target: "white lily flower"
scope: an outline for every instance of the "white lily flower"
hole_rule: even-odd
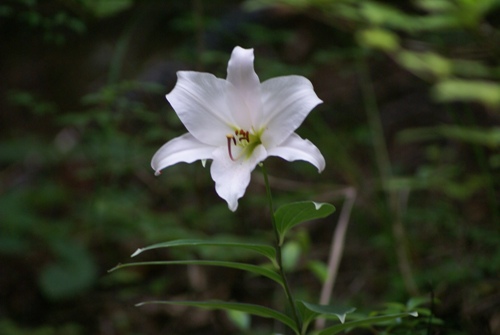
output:
[[[186,71],[179,71],[176,86],[166,97],[189,132],[169,141],[158,150],[152,159],[151,165],[158,175],[165,167],[181,162],[191,163],[198,160],[213,160],[210,170],[218,195],[227,201],[230,210],[235,211],[238,205],[238,199],[242,197],[250,181],[251,173],[257,164],[265,160],[269,156],[278,156],[288,161],[303,160],[312,164],[321,172],[325,166],[324,158],[316,146],[307,139],[303,139],[294,132],[313,108],[322,102],[317,96],[310,81],[303,76],[286,76],[273,78],[261,83],[253,67],[254,56],[253,49],[245,49],[235,46],[228,64],[227,79],[220,79],[209,73]]]

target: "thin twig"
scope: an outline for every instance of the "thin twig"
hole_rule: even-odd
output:
[[[337,276],[340,263],[344,248],[345,236],[350,220],[350,215],[358,193],[354,187],[348,187],[343,190],[345,198],[337,224],[336,228],[333,235],[329,257],[327,278],[322,288],[320,296],[320,304],[329,305],[333,289]],[[325,323],[325,319],[316,319],[315,326],[317,330],[324,328]]]

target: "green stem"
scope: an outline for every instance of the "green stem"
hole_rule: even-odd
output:
[[[301,320],[300,320],[295,302],[287,280],[285,272],[283,268],[282,259],[282,251],[280,241],[279,233],[277,229],[276,222],[274,215],[274,209],[271,191],[266,168],[262,162],[260,165],[262,169],[270,211],[272,224],[275,236],[275,241],[276,259],[279,269],[279,274],[283,281],[283,286],[290,305],[294,320],[296,324],[298,332],[301,332],[302,328]]]

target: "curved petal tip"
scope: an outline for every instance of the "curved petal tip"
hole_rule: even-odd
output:
[[[281,145],[268,151],[270,156],[277,156],[289,161],[301,160],[309,162],[317,168],[320,174],[324,169],[326,164],[323,156],[317,147],[313,143],[306,139],[302,139],[300,136],[293,132]]]

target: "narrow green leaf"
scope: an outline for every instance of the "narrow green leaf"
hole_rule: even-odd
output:
[[[383,51],[390,52],[396,51],[399,47],[399,39],[397,34],[391,32],[391,31],[379,28],[372,28],[368,29],[362,30],[356,35],[358,40],[361,44],[372,48],[379,49]]]
[[[302,301],[301,301],[304,306],[311,311],[323,316],[336,316],[342,324],[344,323],[347,314],[354,312],[357,308],[348,307],[350,308],[325,305],[314,304]]]
[[[180,260],[178,261],[162,261],[140,262],[120,264],[113,268],[107,271],[111,272],[121,268],[137,266],[154,265],[194,265],[217,266],[233,268],[249,272],[267,277],[278,283],[283,286],[283,282],[279,274],[272,270],[259,266],[250,264],[235,262],[221,261],[199,260]]]
[[[175,247],[190,246],[206,246],[229,247],[239,248],[256,252],[268,258],[271,262],[275,263],[276,253],[274,248],[268,245],[261,244],[247,243],[236,242],[226,241],[212,241],[192,239],[183,239],[181,240],[177,240],[166,242],[159,243],[148,246],[144,248],[140,248],[135,251],[130,257],[134,257],[145,251],[154,249],[163,248]]]
[[[280,245],[282,245],[287,231],[297,225],[314,219],[323,218],[331,214],[335,211],[335,207],[333,205],[326,203],[318,203],[311,201],[306,201],[302,202],[297,202],[284,205],[277,209],[274,215],[276,226],[280,236]]]
[[[298,300],[297,301],[297,310],[300,317],[302,321],[302,334],[305,334],[308,328],[309,328],[309,324],[319,316],[319,314],[310,310],[306,308],[302,301]]]
[[[348,329],[359,327],[363,327],[370,326],[383,322],[389,321],[400,318],[410,316],[418,317],[418,313],[414,312],[410,313],[402,313],[387,315],[382,316],[370,317],[364,319],[352,321],[336,325],[325,329],[319,332],[315,333],[315,335],[332,335],[337,334],[342,331]]]
[[[455,101],[470,102],[478,102],[490,107],[498,107],[500,104],[500,85],[496,82],[492,81],[478,80],[446,79],[437,83],[433,89],[433,92],[437,100],[446,102],[450,101],[455,102]]]
[[[216,301],[149,301],[137,304],[136,306],[140,306],[148,304],[161,304],[178,305],[189,306],[208,309],[216,309],[238,311],[262,317],[275,319],[287,325],[297,334],[300,334],[292,318],[278,311],[262,306],[251,304],[230,302]]]
[[[317,318],[321,317],[330,319],[334,317],[339,319],[342,324],[345,320],[346,314],[351,313],[356,309],[354,308],[350,308],[312,304],[301,300],[297,300],[298,304],[298,310],[300,314],[303,321],[303,332],[308,328],[310,323]]]
[[[452,64],[450,59],[444,57],[437,53],[431,52],[400,51],[396,56],[396,60],[404,67],[411,71],[419,74],[422,76],[434,78],[446,78],[452,73]]]
[[[405,130],[398,137],[398,141],[405,142],[425,141],[442,138],[442,137],[454,140],[486,146],[494,149],[500,147],[500,127],[480,128],[456,126],[451,125],[449,126],[441,126],[420,128]]]

